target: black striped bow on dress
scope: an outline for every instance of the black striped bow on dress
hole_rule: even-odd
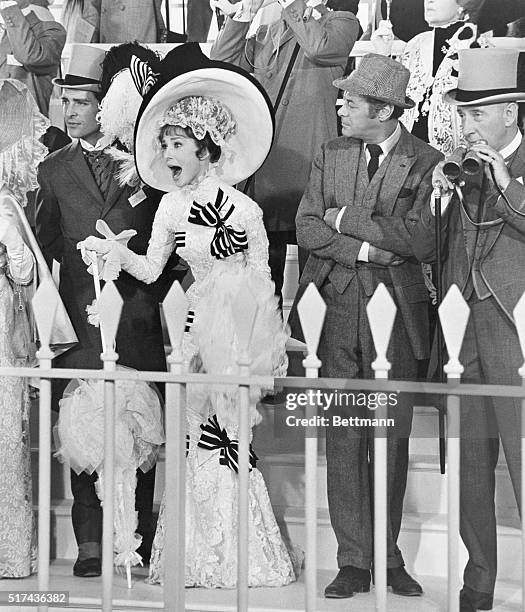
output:
[[[218,189],[217,195],[215,203],[200,204],[194,201],[190,209],[188,221],[198,225],[210,227],[215,227],[215,234],[210,245],[210,251],[213,256],[218,259],[223,259],[229,256],[247,249],[248,245],[246,233],[243,229],[239,231],[230,226],[225,223],[234,210],[234,205],[228,202],[228,198],[221,189]]]
[[[238,448],[239,444],[238,440],[230,440],[226,431],[220,427],[216,415],[208,419],[207,423],[200,426],[203,432],[198,443],[199,447],[209,450],[221,449],[220,454],[219,463],[228,467],[237,473],[238,471]],[[257,457],[250,445],[249,454],[249,471],[256,467]]]

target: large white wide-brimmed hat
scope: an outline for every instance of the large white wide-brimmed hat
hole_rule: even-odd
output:
[[[221,157],[215,168],[216,175],[225,182],[232,185],[247,179],[263,164],[270,150],[273,138],[274,120],[272,105],[262,87],[246,72],[232,65],[208,59],[194,43],[175,48],[164,58],[162,72],[157,82],[146,94],[137,119],[135,131],[135,161],[140,178],[145,183],[157,189],[168,192],[176,188],[172,175],[163,158],[159,138],[160,129],[167,111],[183,98],[201,96],[218,103],[228,111],[235,124],[234,132],[227,135],[221,149]],[[166,81],[166,74],[172,77]]]
[[[445,102],[455,106],[473,106],[497,104],[507,102],[516,102],[525,101],[525,45],[521,48],[484,48],[459,50],[459,75],[457,88],[449,91],[444,95]]]

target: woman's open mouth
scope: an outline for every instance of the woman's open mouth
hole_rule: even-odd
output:
[[[176,180],[177,180],[182,172],[182,168],[179,166],[170,166],[170,171],[171,169],[173,179]]]

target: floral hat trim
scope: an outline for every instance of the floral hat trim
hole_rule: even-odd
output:
[[[203,96],[189,96],[179,100],[176,104],[168,108],[159,122],[159,129],[166,125],[171,125],[185,128],[189,127],[197,139],[202,140],[207,132],[217,146],[224,146],[228,138],[236,132],[236,124],[229,109],[219,101]]]

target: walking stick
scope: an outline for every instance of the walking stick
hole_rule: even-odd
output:
[[[435,219],[435,239],[436,261],[435,271],[436,303],[436,308],[438,308],[442,300],[442,271],[441,258],[442,254],[441,243],[441,184],[437,183],[434,186]],[[445,456],[446,452],[445,437],[445,408],[443,404],[443,398],[440,396],[438,406],[439,443],[440,469],[441,474],[445,474]],[[438,382],[444,382],[443,371],[443,339],[441,327],[438,316],[436,323],[437,358],[438,378]]]
[[[299,42],[296,42],[282,81],[273,107],[274,113],[276,115],[279,106],[295,62],[300,48]],[[254,178],[253,173],[246,181],[243,191],[244,194],[247,194],[250,187]]]

